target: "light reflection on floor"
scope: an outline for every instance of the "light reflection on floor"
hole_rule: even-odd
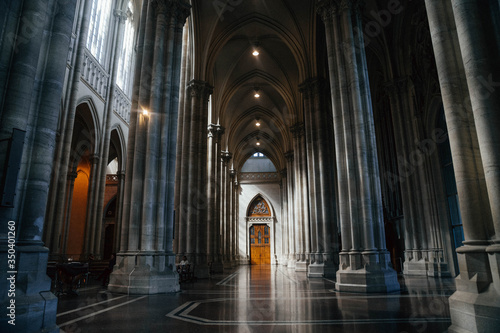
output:
[[[385,332],[443,332],[451,325],[447,298],[455,291],[454,280],[422,277],[401,278],[402,292],[394,294],[368,294],[340,293],[335,291],[333,279],[307,279],[305,273],[298,273],[281,266],[240,266],[229,272],[194,282],[181,284],[181,293],[146,296],[127,296],[109,293],[95,285],[82,289],[77,297],[60,296],[57,322],[64,332],[245,332]]]

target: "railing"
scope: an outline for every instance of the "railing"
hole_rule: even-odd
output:
[[[106,176],[106,182],[118,182],[119,180],[119,176],[116,174],[109,174],[107,175]]]
[[[86,49],[84,55],[83,69],[81,76],[84,81],[103,99],[105,100],[107,95],[107,91],[108,85],[109,75],[106,71],[98,62],[90,52],[90,51]]]
[[[127,95],[117,86],[114,87],[115,91],[113,103],[113,109],[119,117],[123,119],[126,124],[129,124],[130,118],[131,102]]]
[[[244,183],[255,182],[278,182],[280,179],[278,175],[278,173],[272,172],[250,172],[246,173],[241,173],[237,176],[239,181]]]

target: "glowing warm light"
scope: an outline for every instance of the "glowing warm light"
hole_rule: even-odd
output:
[[[257,126],[261,126],[261,124],[258,120],[255,125]]]
[[[259,146],[260,146],[260,142],[257,142],[256,145]]]
[[[260,53],[256,50],[254,50],[252,54],[254,56],[258,56]]]
[[[254,95],[255,98],[259,98],[260,96],[260,95],[257,91]]]
[[[148,115],[148,111],[145,109],[143,109],[142,112],[144,116],[147,116]]]

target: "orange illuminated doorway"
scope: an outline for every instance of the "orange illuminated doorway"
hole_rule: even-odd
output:
[[[249,238],[250,248],[250,263],[254,265],[271,264],[271,246],[270,227],[266,224],[255,224],[250,226],[249,232],[250,240]],[[269,206],[263,198],[259,196],[252,203],[249,208],[248,215],[249,218],[264,218],[271,217]]]
[[[266,225],[254,225],[250,227],[250,259],[252,265],[269,264],[271,263],[270,250],[270,228]]]

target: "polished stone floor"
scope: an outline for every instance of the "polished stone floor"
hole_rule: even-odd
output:
[[[402,292],[395,294],[366,294],[342,293],[334,291],[334,281],[330,279],[307,279],[304,273],[297,273],[281,266],[240,266],[229,272],[206,279],[181,284],[181,293],[144,296],[131,296],[111,293],[94,282],[80,289],[78,296],[59,295],[57,323],[65,333],[76,332],[257,332],[261,333],[274,332],[385,332],[445,332],[450,324],[448,298],[455,290],[454,280],[420,277],[400,278]]]

